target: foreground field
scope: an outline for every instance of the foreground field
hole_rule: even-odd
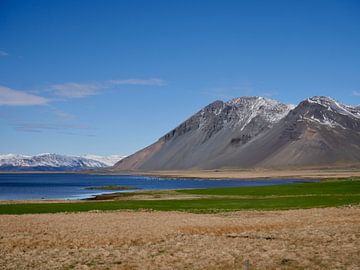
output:
[[[199,214],[172,212],[124,212],[10,215],[0,216],[0,269],[243,269],[244,261],[249,260],[250,269],[360,269],[360,207],[342,207],[279,211],[247,211],[211,214]]]
[[[18,214],[41,213],[74,212],[80,212],[98,210],[142,210],[173,211],[183,211],[207,213],[243,210],[245,209],[264,210],[289,209],[351,205],[360,204],[360,180],[357,178],[349,180],[330,181],[270,186],[229,188],[203,189],[168,191],[152,191],[129,193],[121,193],[110,195],[99,196],[98,198],[103,200],[110,199],[109,201],[96,201],[65,203],[8,203],[0,204],[0,214]]]
[[[244,263],[250,265],[250,269],[360,269],[360,182],[358,178],[343,180],[329,181],[272,186],[161,191],[141,191],[133,193],[119,193],[100,196],[93,201],[21,203],[2,202],[0,208],[0,269],[244,269]]]

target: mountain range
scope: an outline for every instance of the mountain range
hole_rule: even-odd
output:
[[[351,164],[360,165],[360,106],[349,106],[341,103],[329,97],[315,96],[301,102],[296,106],[284,104],[278,101],[261,97],[242,97],[233,99],[227,102],[216,101],[205,107],[155,142],[149,146],[117,162],[110,170],[115,171],[187,170],[194,169],[276,168],[327,166]]]
[[[70,156],[55,154],[45,153],[41,154],[32,156],[13,154],[0,155],[0,171],[75,171],[87,169],[102,168],[111,166],[124,157],[116,155],[108,156],[89,155],[81,156]]]

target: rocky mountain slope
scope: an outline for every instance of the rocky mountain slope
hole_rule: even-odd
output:
[[[9,154],[5,155],[0,155],[0,170],[4,171],[69,171],[69,170],[73,171],[85,169],[98,168],[102,168],[114,165],[115,162],[120,160],[120,158],[115,161],[113,156],[109,158],[104,157],[100,156],[93,156],[93,158],[77,156],[69,156],[54,154],[50,154],[46,153],[32,156],[20,155]]]
[[[242,97],[227,102],[217,101],[207,106],[151,145],[128,157],[115,164],[112,170],[116,171],[129,170],[168,170],[238,168],[262,167],[309,166],[339,163],[360,163],[360,108],[347,106],[327,97],[312,97],[302,102],[295,108],[270,99],[258,97]]]

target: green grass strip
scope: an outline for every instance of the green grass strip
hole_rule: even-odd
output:
[[[360,204],[360,181],[337,181],[333,182],[328,182],[308,183],[258,187],[225,188],[185,190],[178,191],[181,193],[207,195],[221,195],[221,198],[211,197],[198,199],[160,200],[126,200],[94,202],[52,203],[0,204],[0,214],[24,214],[47,213],[70,212],[81,212],[98,210],[103,211],[126,210],[145,210],[168,211],[182,211],[206,213],[242,210],[246,209],[261,210],[272,210],[289,209],[354,205]],[[249,196],[249,198],[244,197],[234,198],[234,196]]]
[[[269,186],[244,187],[226,188],[193,189],[185,190],[178,190],[177,192],[188,194],[201,195],[210,195],[245,196],[273,196],[296,195],[309,195],[338,194],[360,194],[360,178],[352,180],[335,181],[313,182],[308,182],[296,184],[277,185]]]

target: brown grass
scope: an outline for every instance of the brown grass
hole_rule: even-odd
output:
[[[187,178],[223,179],[317,179],[340,178],[356,177],[360,176],[360,164],[356,164],[353,168],[349,165],[348,167],[336,167],[336,166],[320,168],[303,168],[299,169],[295,168],[283,169],[253,169],[233,170],[229,169],[213,170],[195,170],[173,171],[160,171],[138,172],[133,172],[130,174],[145,175],[150,175],[164,177]]]
[[[0,216],[0,269],[242,269],[245,259],[250,260],[250,269],[360,269],[360,207],[334,208],[266,212],[256,211],[248,211],[218,214],[197,214],[170,212],[120,212],[25,215],[17,216]]]

